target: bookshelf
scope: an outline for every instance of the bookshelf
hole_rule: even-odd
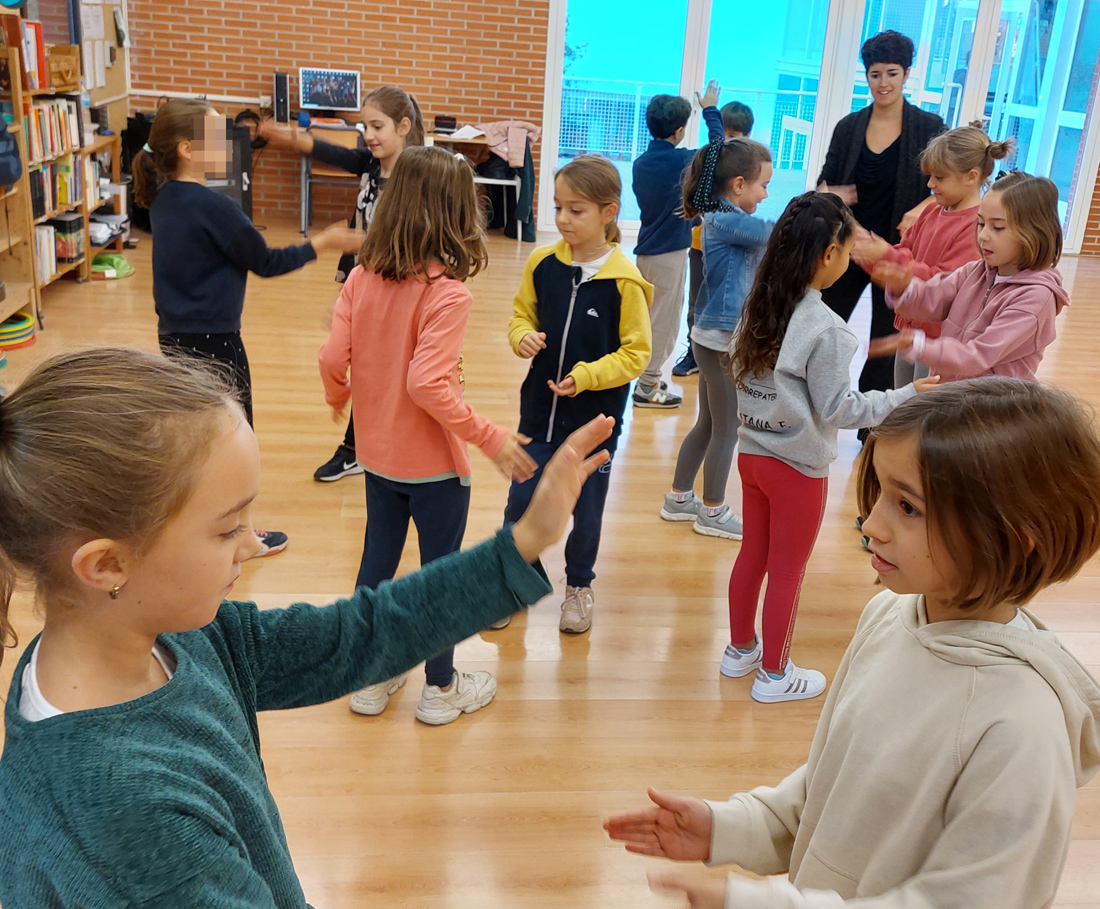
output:
[[[7,125],[18,145],[24,172],[17,182],[5,192],[0,187],[0,198],[3,220],[0,224],[0,279],[4,284],[4,299],[0,301],[0,321],[20,311],[34,316],[40,324],[39,290],[35,277],[34,246],[34,227],[31,209],[28,168],[27,139],[18,112],[14,122]],[[15,112],[21,111],[24,102],[19,74],[21,65],[19,53],[16,48],[0,47],[0,63],[8,69],[10,87],[4,94],[4,100],[11,102]]]

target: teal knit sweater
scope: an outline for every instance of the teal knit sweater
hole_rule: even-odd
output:
[[[5,711],[6,740],[0,765],[0,903],[6,909],[112,909],[118,907],[241,909],[303,909],[306,905],[261,760],[256,711],[299,707],[325,702],[398,674],[551,592],[543,572],[521,559],[508,528],[476,548],[438,560],[417,573],[319,609],[306,603],[262,612],[252,603],[224,602],[212,624],[191,632],[163,635],[157,640],[178,662],[173,678],[158,690],[131,702],[29,722],[19,715],[20,684],[34,641],[16,668]]]

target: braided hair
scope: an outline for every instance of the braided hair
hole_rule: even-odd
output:
[[[704,213],[735,210],[735,206],[724,197],[729,181],[740,177],[749,182],[757,179],[764,164],[772,161],[771,153],[767,146],[748,138],[738,137],[726,140],[717,139],[697,151],[684,175],[682,190],[683,194],[682,211],[685,217],[692,218]]]
[[[804,295],[823,257],[831,244],[844,245],[855,232],[855,220],[846,205],[833,193],[807,192],[791,200],[772,231],[752,287],[745,300],[731,356],[731,372],[735,381],[741,382],[750,373],[760,374],[774,368],[793,311]]]

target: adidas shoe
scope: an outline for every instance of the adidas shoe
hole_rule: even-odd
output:
[[[754,672],[761,666],[762,656],[762,646],[759,638],[757,638],[753,648],[746,653],[738,649],[731,643],[725,649],[719,670],[724,677],[739,678]]]
[[[788,660],[783,676],[776,680],[761,666],[757,671],[751,691],[752,698],[758,702],[773,703],[813,698],[823,693],[826,687],[826,679],[820,671],[799,668]]]

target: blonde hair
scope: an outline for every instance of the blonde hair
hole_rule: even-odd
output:
[[[1021,270],[1050,268],[1057,264],[1062,253],[1063,239],[1058,208],[1058,190],[1056,184],[1048,178],[1033,176],[1021,171],[1012,171],[997,178],[988,191],[1000,194],[1008,226],[1023,248],[1018,266]]]
[[[586,200],[602,208],[610,204],[621,205],[622,184],[618,171],[609,159],[597,154],[584,154],[575,158],[556,172],[555,179],[563,179],[570,188]],[[615,218],[605,226],[605,237],[608,242],[617,243],[621,241],[621,233]]]
[[[231,385],[219,372],[200,362],[119,347],[62,353],[43,362],[0,405],[0,650],[17,642],[7,614],[19,571],[33,579],[39,598],[68,600],[72,587],[71,549],[97,537],[134,543],[144,552],[189,498],[198,468],[206,461],[213,442],[234,416],[244,419]]]
[[[465,161],[437,147],[412,147],[399,156],[376,209],[359,256],[359,264],[389,280],[400,281],[413,275],[429,282],[441,274],[432,263],[442,265],[442,274],[463,282],[485,268],[488,260],[473,174]]]
[[[173,99],[164,104],[157,112],[150,130],[149,138],[146,144],[152,151],[140,150],[133,160],[132,166],[134,177],[134,200],[140,207],[149,208],[158,189],[179,171],[180,163],[178,151],[179,142],[196,140],[196,127],[213,109],[210,103],[201,99]]]
[[[871,432],[859,463],[857,491],[860,512],[868,515],[882,491],[872,462],[878,441],[915,438],[930,537],[937,536],[958,561],[960,588],[953,605],[980,611],[1001,603],[1024,605],[1046,586],[1071,579],[1100,548],[1100,445],[1092,414],[1075,397],[1057,388],[1022,379],[986,377],[941,385],[898,406]]]
[[[415,98],[398,87],[386,84],[377,88],[368,93],[363,100],[363,107],[370,103],[397,124],[407,118],[410,122],[410,130],[405,139],[405,146],[424,146],[425,132],[421,110]]]
[[[972,121],[969,125],[950,130],[932,138],[920,155],[920,164],[923,173],[927,175],[949,172],[964,175],[973,170],[978,171],[982,183],[987,182],[995,166],[995,161],[1005,159],[1015,146],[1015,140],[1011,138],[997,142],[991,141],[985,132],[980,121]]]

